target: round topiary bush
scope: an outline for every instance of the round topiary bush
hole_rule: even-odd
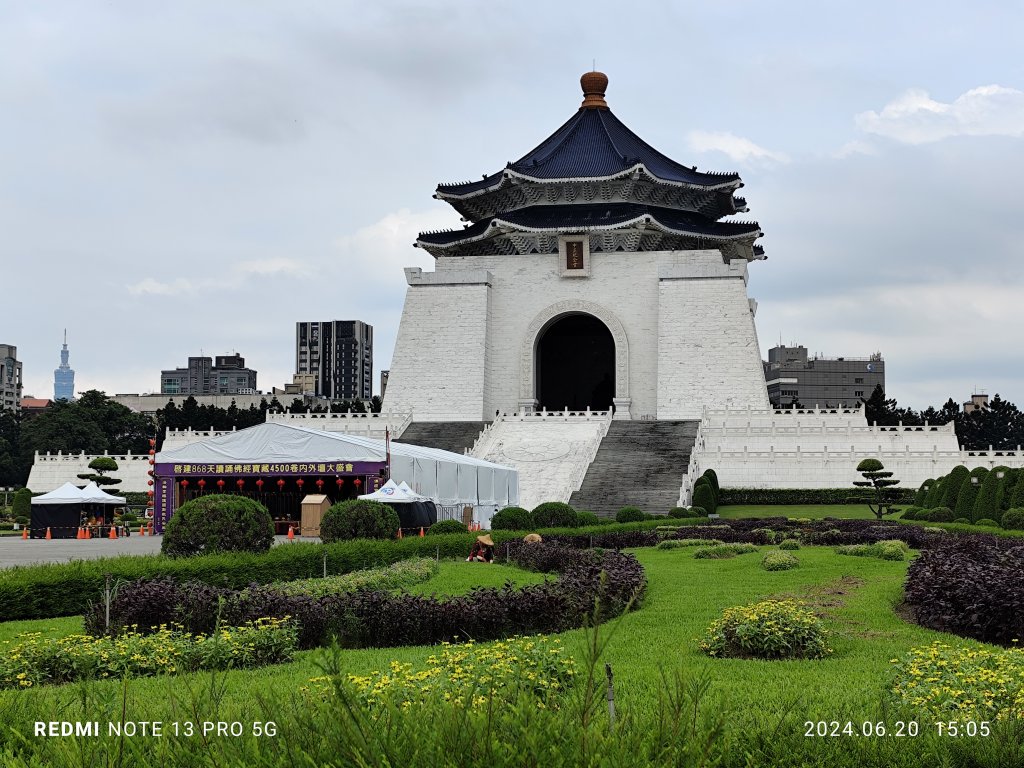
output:
[[[210,494],[188,501],[177,510],[168,522],[162,538],[161,549],[163,554],[173,557],[180,557],[221,552],[243,551],[248,552],[267,552],[273,543],[274,529],[270,514],[266,507],[247,497],[225,494]]]
[[[796,601],[781,601],[769,600],[751,605],[729,608],[723,611],[722,618],[712,623],[700,645],[701,650],[712,657],[778,659],[792,658],[813,659],[821,658],[832,652],[826,643],[827,635],[823,622],[812,612]]]
[[[618,511],[615,518],[617,523],[629,523],[642,521],[646,519],[645,513],[637,507],[633,506],[625,506]]]
[[[674,507],[668,511],[668,515],[670,518],[679,519],[683,519],[689,517],[689,512],[688,508],[684,507]]]
[[[710,483],[702,477],[694,485],[692,502],[694,507],[701,507],[709,513],[715,513],[717,506],[716,497],[713,488]]]
[[[558,502],[545,502],[534,508],[531,513],[531,517],[534,528],[570,528],[577,527],[577,514],[575,509],[566,503]]]
[[[583,527],[600,525],[601,521],[595,513],[588,511],[577,511],[577,527]]]
[[[1009,530],[1024,530],[1024,508],[1012,508],[1003,514],[1002,519],[1002,527]]]
[[[791,538],[783,540],[779,545],[780,550],[796,550],[800,549],[800,542],[796,539]]]
[[[917,516],[921,510],[917,507],[911,506],[906,509],[902,514],[900,519],[908,520],[912,520],[917,519]]]
[[[390,539],[396,537],[400,524],[399,518],[394,509],[383,503],[367,500],[354,499],[335,504],[323,515],[320,528],[321,540],[325,543],[361,538],[374,539]]]
[[[953,510],[947,507],[938,507],[929,511],[927,519],[932,522],[953,522],[955,518]]]
[[[429,535],[466,533],[468,529],[466,525],[459,521],[452,519],[438,521],[428,529],[427,534]]]
[[[490,525],[491,530],[502,530],[525,531],[531,530],[533,526],[530,511],[524,508],[516,506],[511,506],[500,510],[492,517]]]
[[[779,550],[768,551],[763,557],[761,565],[766,571],[776,571],[789,570],[799,566],[799,560],[794,556],[786,552]]]
[[[700,506],[693,506],[688,508],[689,513],[687,517],[696,518],[700,518],[707,517],[708,513],[706,509]]]
[[[1000,527],[998,522],[992,519],[988,518],[982,518],[975,522],[975,525],[979,526],[996,527]]]
[[[967,518],[958,518],[954,520],[953,519],[953,523],[958,524],[965,524],[969,525],[971,524],[971,520]]]

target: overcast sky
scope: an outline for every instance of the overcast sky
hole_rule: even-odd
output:
[[[977,388],[1024,404],[1022,236],[1024,232],[1024,11],[1021,3],[973,2],[556,3],[552,2],[378,2],[77,1],[0,3],[0,342],[17,345],[28,395],[49,397],[66,326],[78,391],[159,392],[159,369],[185,365],[188,355],[242,353],[264,391],[291,380],[296,320],[362,319],[375,326],[375,369],[388,368],[405,291],[403,266],[431,267],[432,257],[410,246],[420,230],[460,226],[458,214],[431,196],[437,183],[479,178],[527,152],[572,114],[580,104],[579,75],[595,64],[611,78],[607,98],[615,114],[647,141],[682,163],[743,174],[750,213],[762,226],[768,260],[752,264],[749,293],[759,301],[757,325],[763,353],[781,339],[829,356],[884,354],[889,395],[912,407],[965,399]]]

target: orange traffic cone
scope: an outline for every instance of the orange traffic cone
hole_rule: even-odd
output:
[[[419,535],[420,537],[424,537],[425,535],[424,529],[422,526],[420,529]]]
[[[140,525],[139,534],[141,536],[145,536],[146,534],[145,526],[144,525]]]
[[[289,526],[287,537],[289,541],[294,541],[295,536],[293,527]]]
[[[83,528],[79,527],[76,534],[76,539],[83,539]]]
[[[403,529],[399,528],[397,534],[397,539],[403,539],[403,535],[402,530]]]
[[[115,526],[111,525],[109,531],[108,538],[112,540],[116,540],[118,538]]]
[[[23,529],[21,537],[24,541],[28,539],[28,527],[24,528]]]
[[[92,537],[91,528],[87,527],[85,529],[85,533],[84,538],[87,539],[91,539]]]
[[[47,527],[45,535],[45,539],[48,540],[52,540],[52,536],[50,527]]]

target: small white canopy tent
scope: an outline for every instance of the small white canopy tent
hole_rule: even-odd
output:
[[[371,493],[358,496],[359,499],[376,501],[388,503],[410,503],[415,500],[408,497],[395,482],[393,479],[389,479],[382,487]]]
[[[58,488],[48,493],[33,497],[30,502],[34,505],[55,505],[80,504],[87,503],[87,500],[81,489],[69,482],[67,482]]]
[[[97,486],[96,483],[92,481],[82,489],[83,499],[86,503],[101,504],[113,504],[122,505],[126,504],[126,498],[115,496],[104,491]]]
[[[402,494],[411,501],[424,501],[428,499],[414,492],[405,481],[402,481],[398,487]]]

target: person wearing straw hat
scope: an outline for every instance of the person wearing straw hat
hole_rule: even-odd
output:
[[[529,533],[524,537],[523,541],[526,543],[542,543],[542,538],[539,534],[535,533]]]
[[[474,543],[469,556],[466,562],[493,562],[494,543],[489,533],[477,537]]]

